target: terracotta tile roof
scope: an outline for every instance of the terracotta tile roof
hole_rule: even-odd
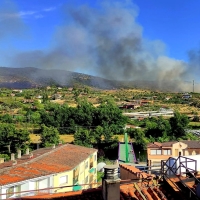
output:
[[[151,175],[140,170],[134,166],[129,165],[125,164],[120,164],[120,168],[121,167],[135,175],[137,175],[135,176],[139,178],[137,179],[147,178],[151,178],[152,180],[154,176],[155,178],[155,175],[151,174],[153,175]]]
[[[200,149],[200,141],[188,140],[184,140],[180,142],[187,144],[189,146],[186,148]]]
[[[173,147],[171,146],[179,141],[171,141],[167,142],[161,143],[162,147]]]
[[[0,185],[4,185],[39,177],[70,170],[76,167],[80,163],[87,158],[92,154],[98,150],[75,145],[67,144],[65,145],[60,145],[54,149],[50,148],[44,148],[36,150],[32,152],[33,156],[27,155],[22,156],[22,158],[16,160],[17,164],[13,165],[13,161],[11,161],[0,164]]]
[[[166,142],[160,143],[156,142],[147,144],[147,147],[150,148],[166,147],[172,147],[172,145],[179,142],[179,141],[169,141],[170,142]],[[182,140],[184,141],[180,141],[181,142],[186,144],[189,146],[186,148],[197,148],[195,149],[199,148],[200,150],[200,141],[188,140]]]
[[[155,148],[160,147],[162,146],[162,143],[154,142],[152,143],[147,144],[147,147],[157,147]]]

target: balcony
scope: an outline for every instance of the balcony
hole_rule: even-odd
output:
[[[95,172],[95,168],[90,168],[89,173],[94,173]]]
[[[78,185],[74,185],[73,187],[73,191],[77,191],[82,189],[82,187],[81,186],[77,184]]]

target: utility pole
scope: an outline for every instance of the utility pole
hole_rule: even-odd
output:
[[[193,81],[193,94],[194,92],[194,79]]]

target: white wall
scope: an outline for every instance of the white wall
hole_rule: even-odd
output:
[[[35,195],[36,191],[31,191],[29,190],[34,190],[48,188],[53,187],[53,175],[49,176],[39,177],[34,179],[28,180],[21,182],[16,183],[2,186],[1,190],[1,194],[5,194],[1,196],[0,199],[5,199],[7,198],[6,193],[7,192],[9,188],[14,187],[14,192],[18,192],[18,187],[19,185],[21,189],[21,196],[30,196]],[[19,196],[19,194],[15,194],[11,196],[8,198]],[[45,190],[42,192],[50,192],[50,190]],[[24,192],[23,194],[23,191],[30,191],[28,192]],[[38,185],[38,189],[37,187]]]

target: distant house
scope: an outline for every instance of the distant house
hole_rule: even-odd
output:
[[[129,124],[125,125],[125,129],[132,128],[136,128],[134,129],[142,128],[137,126],[131,125],[127,125]]]
[[[24,98],[23,103],[34,103],[34,100],[32,99],[25,99]]]
[[[166,99],[164,100],[169,100],[173,97],[168,96],[164,98]]]
[[[39,95],[35,98],[40,99],[44,98],[43,97],[42,95]]]
[[[151,165],[160,164],[161,160],[166,160],[170,157],[175,157],[181,155],[183,156],[200,154],[200,142],[198,141],[188,141],[184,140],[186,141],[179,141],[181,142],[175,141],[173,141],[161,143],[157,142],[149,143],[147,146],[147,157],[148,163],[151,167]]]
[[[30,154],[28,148],[25,155],[21,155],[21,151],[18,151],[17,158],[15,160],[15,155],[11,153],[11,160],[0,164],[0,192],[1,196],[0,199],[5,199],[23,196],[32,196],[37,194],[37,190],[41,190],[42,193],[46,193],[51,192],[51,193],[71,191],[75,191],[79,189],[85,189],[89,186],[81,186],[78,184],[88,184],[97,182],[97,150],[95,149],[69,144],[64,145],[54,146],[50,148],[43,148],[33,151]],[[62,187],[57,189],[48,189],[51,188],[56,188],[58,187]]]
[[[13,93],[22,93],[22,90],[14,89],[16,90],[12,90]]]
[[[154,102],[151,100],[141,100],[140,103],[141,106],[146,105],[148,105]]]
[[[54,100],[56,100],[61,99],[62,95],[60,94],[56,94],[58,93],[54,94],[53,94],[51,98]]]
[[[120,109],[135,109],[139,107],[141,107],[139,106],[141,105],[136,102],[132,103],[127,103],[119,106]]]
[[[188,99],[192,97],[193,96],[187,93],[183,94],[182,97],[184,99]]]

